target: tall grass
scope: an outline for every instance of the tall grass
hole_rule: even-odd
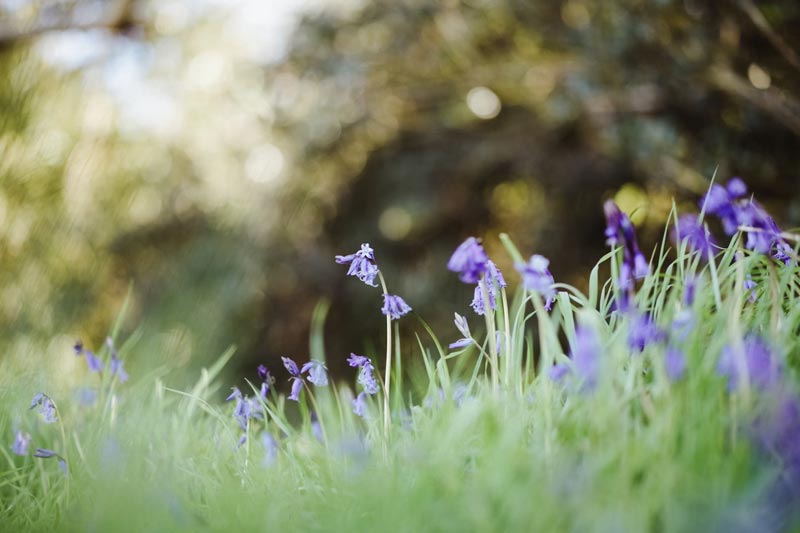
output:
[[[683,243],[671,248],[666,230],[663,244],[651,258],[652,274],[640,281],[628,309],[620,309],[622,250],[615,248],[591,271],[588,294],[560,282],[550,312],[541,294],[520,287],[510,294],[500,290],[498,305],[483,318],[469,316],[475,343],[451,351],[445,341],[459,336],[455,328],[439,339],[418,314],[402,318],[417,329],[416,343],[400,345],[396,322],[388,324],[386,353],[369,354],[385,389],[368,399],[365,417],[354,415],[351,402],[361,388],[343,383],[320,388],[305,381],[297,403],[272,390],[262,398],[257,379],[246,391],[255,413],[239,426],[219,374],[235,352],[228,351],[187,390],[171,389],[159,368],[120,384],[108,371],[85,378],[98,390],[93,402],[83,405],[71,390],[44,390],[58,406],[58,421],[48,425],[29,407],[35,375],[17,376],[0,371],[0,433],[11,444],[17,431],[31,435],[30,451],[23,456],[1,447],[0,527],[7,530],[171,531],[175,530],[478,531],[666,531],[707,530],[772,531],[798,526],[789,460],[769,440],[776,431],[800,435],[799,421],[772,416],[779,402],[795,399],[800,348],[800,279],[797,267],[745,249],[741,232],[708,260]],[[764,338],[779,373],[778,382],[760,388],[745,360],[747,338]],[[575,353],[585,332],[594,334],[596,375],[583,375]],[[638,350],[629,342],[638,317],[651,316],[661,334]],[[720,357],[727,348],[737,355],[738,387],[729,387],[729,375],[720,372]],[[685,371],[679,376],[669,374],[664,354],[673,348],[685,357]],[[136,358],[136,337],[123,343],[117,326],[111,333],[122,359]],[[314,318],[316,355],[324,354],[323,309]],[[33,458],[35,447],[54,450],[67,462],[66,476],[55,459]],[[515,262],[523,261],[508,236],[502,239]],[[605,282],[598,278],[603,262],[615,274]],[[686,283],[695,283],[695,297],[687,302]],[[689,318],[689,326],[676,333],[676,320]],[[554,365],[563,365],[565,375],[555,380]],[[108,362],[108,346],[97,354]],[[757,286],[745,285],[749,274]]]

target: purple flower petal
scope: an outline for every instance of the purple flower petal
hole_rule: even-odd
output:
[[[458,273],[460,280],[466,283],[477,283],[481,276],[487,269],[489,260],[483,248],[477,239],[473,237],[469,237],[457,248],[449,260],[447,266],[450,271]]]

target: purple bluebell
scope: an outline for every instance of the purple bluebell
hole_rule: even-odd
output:
[[[264,399],[266,399],[272,384],[273,384],[274,380],[266,366],[261,363],[257,368],[257,372],[259,377],[262,381],[260,388],[260,396]]]
[[[308,380],[313,384],[317,386],[328,386],[327,369],[323,363],[315,360],[311,360],[303,365],[301,369],[301,373],[308,373]]]
[[[676,226],[672,233],[673,240],[679,245],[685,241],[688,247],[691,251],[700,252],[703,257],[707,257],[709,253],[713,253],[713,249],[716,244],[709,231],[696,215],[688,214],[684,214],[678,218]]]
[[[454,322],[456,327],[463,336],[461,339],[450,344],[448,348],[455,349],[464,347],[473,343],[467,320],[465,317],[455,313],[455,318]]]
[[[757,287],[757,283],[753,280],[751,275],[747,274],[746,278],[743,284],[744,289],[747,293],[748,300],[752,303],[757,302],[757,293],[756,291]]]
[[[56,406],[49,396],[43,393],[39,392],[34,396],[30,405],[30,409],[38,408],[38,412],[42,417],[45,423],[49,424],[58,421]]]
[[[725,346],[722,351],[717,366],[717,374],[728,378],[727,388],[730,392],[736,390],[741,386],[742,376],[740,372],[744,371],[750,385],[760,390],[769,390],[779,383],[782,372],[781,366],[774,356],[768,344],[759,337],[751,335],[742,340],[741,351],[732,346]]]
[[[629,330],[628,343],[631,350],[643,351],[648,345],[666,340],[666,334],[655,323],[650,315],[645,313],[634,318],[629,324]]]
[[[735,202],[747,194],[747,189],[743,181],[740,178],[736,177],[731,179],[725,187],[718,184],[714,184],[700,202],[700,207],[708,213],[718,216],[722,220],[724,232],[728,235],[732,235],[736,232],[739,225],[737,218],[737,206]]]
[[[24,433],[23,435],[22,431],[17,431],[15,435],[15,439],[11,446],[11,449],[14,454],[21,456],[28,456],[28,450],[31,438],[30,434]]]
[[[118,353],[114,346],[112,338],[107,336],[106,341],[106,345],[111,355],[111,358],[109,362],[109,370],[112,376],[116,376],[119,382],[123,383],[127,381],[129,377],[123,366],[123,362],[119,357]]]
[[[291,376],[300,377],[300,372],[299,368],[295,362],[290,358],[281,356],[284,366]]]
[[[474,290],[474,295],[473,300],[470,304],[476,314],[483,316],[485,313],[484,290],[485,285],[484,280],[480,280]],[[486,292],[491,309],[496,310],[497,306],[494,289],[486,289]]]
[[[84,347],[84,346],[80,340],[77,340],[74,346],[76,356],[84,355],[85,359],[88,367],[91,372],[98,372],[102,371],[103,365],[101,360],[92,352]]]
[[[334,258],[337,264],[349,264],[350,266],[347,275],[351,275],[356,277],[369,286],[377,287],[375,279],[380,271],[375,261],[374,252],[368,243],[363,243],[360,250],[356,253],[345,256],[338,255]]]
[[[554,279],[548,268],[549,264],[549,260],[541,255],[536,254],[530,257],[528,263],[515,265],[517,269],[521,274],[525,289],[535,291],[542,295],[546,300],[545,308],[549,310],[555,298]]]
[[[299,401],[299,396],[302,389],[304,383],[302,379],[298,377],[291,377],[292,383],[290,394],[287,398],[288,400]]]
[[[633,280],[646,277],[650,271],[649,264],[639,248],[634,227],[628,216],[624,214],[612,200],[607,200],[604,205],[604,211],[607,222],[605,233],[607,239],[606,243],[610,246],[621,246],[623,250],[623,260],[620,267],[618,284],[624,290],[633,290]]]
[[[242,394],[238,387],[232,387],[232,393],[227,397],[226,401],[236,400],[236,402],[233,415],[242,430],[246,431],[250,419],[262,419],[263,417],[261,404],[256,400]]]
[[[359,374],[357,379],[358,383],[362,385],[365,393],[372,395],[376,394],[380,391],[379,384],[374,375],[374,367],[370,359],[366,357],[351,353],[351,357],[347,360],[350,366],[359,368]]]
[[[676,348],[672,347],[668,347],[664,356],[664,362],[666,374],[669,380],[673,382],[679,381],[683,376],[686,370],[686,361],[683,352]]]
[[[384,303],[381,310],[384,315],[388,316],[393,320],[397,320],[411,311],[412,309],[400,296],[384,294]]]
[[[747,239],[744,247],[763,254],[768,254],[775,250],[774,257],[788,264],[790,259],[786,253],[790,248],[781,236],[781,231],[773,219],[761,205],[751,198],[746,198],[747,189],[743,181],[738,178],[732,178],[724,189],[721,185],[713,185],[701,203],[709,213],[717,215],[722,221],[724,230],[727,235],[732,235],[738,231],[740,227],[746,227]]]
[[[489,259],[483,247],[477,239],[473,237],[469,237],[457,248],[449,260],[447,266],[450,271],[458,273],[460,280],[466,283],[477,283],[483,274],[487,271]]]
[[[474,296],[471,305],[477,315],[484,315],[486,307],[484,300],[484,287],[489,304],[492,310],[497,310],[497,302],[500,297],[500,290],[508,286],[502,273],[496,265],[491,260],[487,260],[487,268],[485,273],[483,279],[479,280],[474,292]]]
[[[64,475],[67,475],[67,465],[66,460],[62,457],[56,452],[52,450],[41,448],[37,448],[33,455],[34,457],[46,459],[56,457],[59,465]]]
[[[553,366],[549,369],[548,374],[549,378],[553,381],[558,382],[562,381],[566,375],[570,374],[570,367],[565,363],[560,363]]]
[[[462,338],[448,345],[448,349],[458,349],[463,348],[472,344],[473,344],[473,340],[469,338]]]
[[[493,261],[489,260],[487,261],[486,280],[489,287],[501,289],[502,288],[506,288],[507,284],[502,273]]]
[[[576,335],[571,347],[571,352],[570,354],[575,372],[579,379],[583,380],[583,386],[588,389],[592,389],[596,386],[599,375],[601,350],[602,348],[596,331],[593,327],[586,325],[582,325],[576,328]]]
[[[367,403],[366,399],[367,395],[365,391],[363,391],[357,395],[357,397],[352,400],[353,411],[358,417],[366,418],[367,412]]]
[[[777,400],[772,402],[767,412],[756,420],[751,431],[757,444],[767,459],[778,467],[778,473],[764,496],[773,522],[776,526],[773,531],[788,531],[800,521],[800,398],[793,394],[782,393]]]
[[[784,263],[785,265],[790,266],[793,262],[796,257],[795,251],[789,244],[784,241],[781,241],[776,244],[776,251],[774,255],[775,259],[776,259]]]

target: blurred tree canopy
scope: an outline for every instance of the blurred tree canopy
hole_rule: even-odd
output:
[[[75,334],[100,341],[132,281],[135,307],[129,324],[141,324],[146,352],[180,365],[208,360],[230,343],[239,343],[249,361],[306,354],[310,312],[320,297],[332,298],[333,312],[326,327],[330,359],[380,344],[380,295],[347,278],[331,258],[371,241],[391,287],[446,335],[453,310],[465,312],[472,292],[444,270],[447,255],[466,235],[480,235],[506,272],[512,270],[495,237],[507,230],[523,250],[550,256],[555,278],[578,285],[603,251],[601,200],[612,196],[633,215],[650,244],[660,237],[674,197],[680,208],[693,209],[712,176],[741,175],[784,227],[800,225],[800,192],[796,154],[800,152],[800,4],[793,0],[763,1],[638,0],[541,2],[505,0],[440,1],[416,0],[308,4],[285,49],[241,28],[278,15],[243,2],[44,2],[19,5],[0,1],[0,236],[3,342],[9,357],[33,342],[55,360]],[[81,62],[64,52],[77,47]]]

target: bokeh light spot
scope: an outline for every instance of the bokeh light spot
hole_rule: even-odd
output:
[[[413,223],[411,216],[408,211],[400,207],[394,206],[384,210],[379,219],[379,228],[382,234],[388,239],[397,241],[402,239],[408,235],[411,230]]]
[[[484,119],[490,119],[496,117],[499,113],[501,109],[501,103],[499,97],[490,89],[481,86],[472,88],[467,95],[467,105],[472,112],[478,117]]]

